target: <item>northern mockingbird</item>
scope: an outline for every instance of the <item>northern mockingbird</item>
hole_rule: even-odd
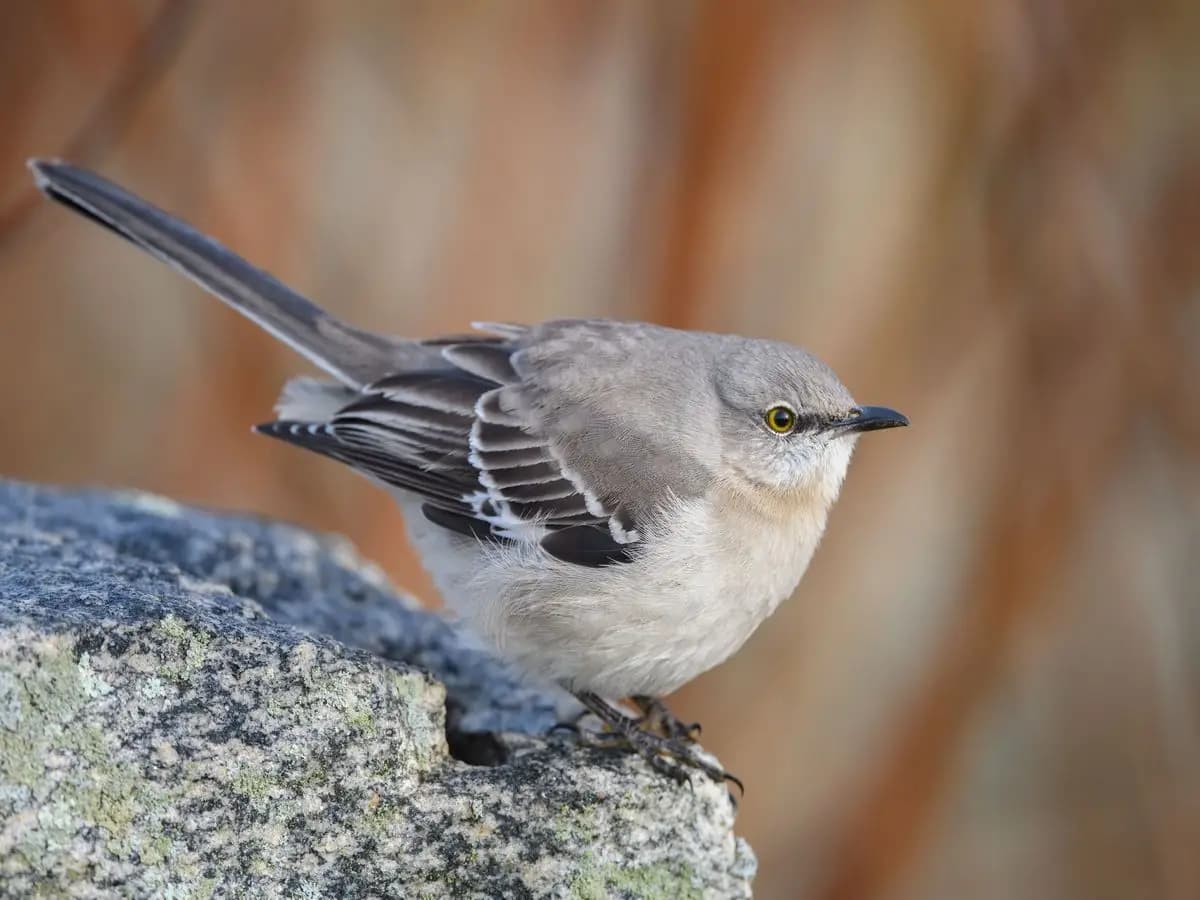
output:
[[[566,688],[657,770],[682,781],[692,767],[720,780],[729,776],[696,750],[692,727],[675,720],[658,699],[731,656],[798,585],[822,534],[859,433],[908,424],[892,409],[858,405],[830,369],[807,352],[785,343],[606,320],[562,320],[531,326],[479,322],[476,334],[421,342],[353,329],[201,233],[93,173],[57,161],[30,162],[38,186],[47,196],[100,223],[195,281],[308,358],[334,379],[295,378],[284,387],[275,420],[255,430],[340,461],[389,489],[402,507],[413,542],[449,607],[498,651],[534,677]],[[643,715],[628,715],[615,703],[632,697]]]

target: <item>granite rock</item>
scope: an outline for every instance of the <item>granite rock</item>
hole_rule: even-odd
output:
[[[682,788],[654,774],[638,759],[541,737],[555,720],[560,698],[531,687],[440,619],[397,593],[344,542],[276,523],[197,510],[144,494],[60,491],[0,481],[0,895],[96,897],[749,897],[755,857],[732,833],[734,810],[725,789],[702,779]]]

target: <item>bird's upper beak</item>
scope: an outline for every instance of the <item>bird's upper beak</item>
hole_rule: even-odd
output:
[[[896,427],[901,427],[909,425],[908,417],[897,411],[886,407],[876,406],[861,406],[853,410],[850,416],[831,425],[831,429],[845,433],[856,433]]]

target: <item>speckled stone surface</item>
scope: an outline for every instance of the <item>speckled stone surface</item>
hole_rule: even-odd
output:
[[[555,719],[556,699],[530,688],[436,617],[405,601],[341,542],[279,524],[194,510],[146,494],[69,493],[0,481],[0,896],[143,897],[749,897],[754,855],[732,833],[733,809],[723,788],[698,778],[692,788],[674,786],[628,756],[537,738]],[[506,731],[507,762],[493,767],[468,765],[450,756],[446,734],[447,691],[460,728]]]

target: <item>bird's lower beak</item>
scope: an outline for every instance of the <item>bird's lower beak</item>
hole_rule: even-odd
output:
[[[833,428],[844,433],[856,433],[910,425],[907,417],[898,411],[886,407],[872,406],[862,406],[855,409],[849,417],[834,424]]]

